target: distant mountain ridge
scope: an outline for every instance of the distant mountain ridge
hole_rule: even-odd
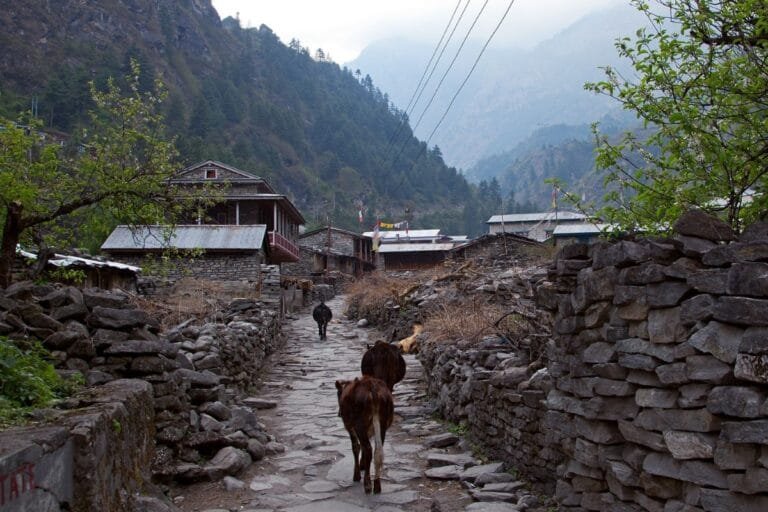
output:
[[[551,125],[583,125],[596,120],[617,107],[612,100],[584,91],[583,83],[603,78],[599,67],[608,65],[622,69],[625,65],[617,60],[614,42],[617,37],[634,33],[646,20],[629,5],[618,5],[587,15],[551,38],[526,51],[490,46],[467,85],[430,143],[439,146],[447,162],[465,170],[470,169],[483,158],[510,150],[537,129]],[[433,50],[425,45],[397,40],[381,41],[366,48],[350,67],[370,74],[380,87],[389,94],[395,104],[404,109],[408,103],[422,70]],[[434,127],[478,52],[480,46],[476,43],[464,51],[423,120],[415,129],[416,135],[426,138]],[[414,125],[422,107],[417,106],[410,118]],[[428,88],[425,100],[419,104],[424,105],[434,89]]]
[[[131,58],[140,61],[142,73],[140,79],[143,88],[150,89],[155,78],[162,78],[171,93],[164,107],[169,134],[177,138],[183,166],[211,158],[265,178],[294,201],[313,227],[329,220],[339,227],[359,230],[358,211],[363,209],[368,228],[376,215],[400,221],[407,210],[413,217],[413,228],[428,220],[447,232],[467,233],[467,222],[461,218],[461,207],[478,199],[461,173],[445,164],[439,152],[425,146],[406,126],[404,149],[394,164],[388,140],[401,124],[402,115],[367,75],[358,75],[327,60],[315,60],[297,40],[285,44],[266,26],[246,30],[233,18],[221,20],[209,0],[179,0],[171,3],[152,0],[104,0],[100,2],[32,0],[21,2],[0,0],[0,43],[5,51],[0,56],[0,115],[12,118],[33,104],[44,126],[72,134],[87,123],[87,111],[91,104],[87,83],[90,79],[103,86],[107,77],[124,77]]]

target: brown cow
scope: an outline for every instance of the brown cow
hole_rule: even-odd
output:
[[[339,404],[339,413],[350,436],[354,458],[353,482],[360,481],[361,466],[364,472],[363,484],[366,495],[371,492],[370,466],[373,454],[374,467],[373,494],[381,493],[380,479],[384,456],[383,447],[386,431],[392,424],[394,409],[392,394],[383,381],[369,376],[364,376],[351,381],[339,380],[335,382]],[[374,450],[372,455],[370,437],[374,437]],[[362,446],[362,459],[358,458]]]
[[[364,353],[361,363],[361,371],[363,375],[368,375],[383,380],[387,385],[390,391],[392,391],[396,383],[401,381],[404,377],[406,372],[406,364],[399,348],[380,339]]]

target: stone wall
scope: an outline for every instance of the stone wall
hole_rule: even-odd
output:
[[[610,244],[566,246],[558,255],[551,272],[552,283],[539,289],[539,303],[555,312],[556,347],[549,367],[555,386],[547,395],[548,427],[555,429],[567,458],[557,472],[557,498],[563,509],[680,512],[768,511],[768,302],[768,224],[755,224],[736,239],[726,225],[695,211],[678,221],[674,238],[659,240],[625,240]]]
[[[548,373],[528,357],[529,351],[514,347],[498,338],[490,337],[477,346],[467,347],[446,343],[424,343],[418,356],[427,374],[433,376],[427,381],[429,394],[437,401],[437,406],[447,420],[466,426],[469,439],[491,458],[504,461],[508,468],[513,468],[534,483],[542,492],[553,493],[555,488],[553,476],[563,457],[557,446],[559,441],[554,435],[557,431],[543,427],[547,417],[545,397],[552,386]]]
[[[137,254],[113,254],[112,257],[117,261],[142,268],[145,276],[173,283],[185,277],[192,277],[217,281],[244,281],[254,283],[259,283],[264,257],[260,251],[251,253],[208,253],[192,258],[181,257],[164,262],[160,262],[155,258]]]
[[[0,509],[9,512],[57,512],[62,511],[84,512],[96,510],[127,512],[136,510],[135,497],[143,492],[150,477],[148,469],[154,453],[154,410],[152,404],[152,388],[147,382],[136,380],[115,380],[110,383],[80,394],[69,401],[70,410],[51,410],[46,413],[47,421],[55,426],[12,428],[0,433]]]
[[[274,440],[264,432],[250,406],[240,401],[239,397],[256,385],[265,357],[274,351],[283,341],[279,326],[279,294],[277,304],[246,298],[236,300],[204,322],[199,323],[193,318],[161,334],[157,319],[135,306],[125,294],[64,287],[40,286],[25,282],[12,285],[0,297],[0,332],[12,338],[38,337],[51,352],[57,367],[62,372],[81,372],[89,386],[100,386],[118,379],[140,379],[151,384],[155,416],[156,456],[152,464],[156,478],[188,480],[218,478],[224,474],[237,472],[254,459],[263,457],[267,445]],[[237,450],[229,460],[241,461],[225,468],[216,457],[223,450]],[[279,278],[275,289],[280,293]]]

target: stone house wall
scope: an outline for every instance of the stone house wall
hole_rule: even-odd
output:
[[[143,254],[123,253],[125,254],[110,253],[115,260],[135,266],[141,267],[145,276],[158,277],[173,283],[185,277],[194,277],[218,281],[247,281],[258,282],[260,275],[261,266],[264,262],[264,256],[260,251],[251,253],[209,253],[193,258],[180,258],[172,260],[167,263],[161,262],[156,258],[148,257]]]
[[[573,245],[562,248],[551,271],[552,283],[539,289],[539,304],[554,311],[556,342],[549,368],[554,384],[546,399],[549,428],[556,429],[566,459],[557,472],[557,498],[563,510],[589,510],[719,512],[768,510],[768,308],[768,224],[755,224],[736,240],[726,225],[694,211],[677,222],[675,238],[659,240],[626,240],[611,244]]]
[[[354,240],[353,236],[331,229],[331,248],[336,252],[352,256],[355,256],[354,244]],[[324,251],[328,243],[328,230],[323,230],[314,234],[300,238],[300,245],[306,246],[318,250]]]
[[[547,419],[546,396],[552,384],[545,371],[530,371],[525,351],[519,351],[507,344],[500,344],[498,339],[490,338],[478,346],[465,348],[452,344],[424,343],[418,357],[425,369],[425,373],[433,377],[427,381],[429,394],[436,400],[439,409],[448,420],[466,426],[468,438],[490,458],[503,461],[537,485],[541,491],[551,494],[555,489],[553,474],[564,458],[558,448],[559,439],[554,437],[558,431],[544,427]]]

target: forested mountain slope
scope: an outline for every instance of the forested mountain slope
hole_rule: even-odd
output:
[[[365,229],[369,229],[375,214],[401,221],[407,206],[413,214],[415,227],[427,222],[448,232],[471,232],[462,215],[465,204],[482,200],[456,169],[446,166],[439,151],[410,136],[404,146],[392,146],[389,139],[401,125],[402,115],[367,76],[358,75],[334,63],[315,59],[296,40],[284,45],[269,28],[243,29],[235,19],[221,20],[209,0],[157,2],[150,0],[108,0],[97,2],[33,0],[18,2],[0,2],[0,44],[5,49],[0,59],[0,114],[8,118],[32,107],[46,127],[72,134],[85,124],[90,103],[87,81],[103,84],[107,76],[124,76],[131,58],[141,62],[143,87],[150,88],[157,77],[166,84],[171,95],[164,107],[170,135],[176,136],[182,165],[213,158],[269,179],[279,191],[291,196],[312,224],[325,222],[328,217],[337,225],[356,230],[358,208],[362,204],[366,214]],[[468,220],[475,227],[479,219]],[[411,135],[407,125],[402,132]]]

